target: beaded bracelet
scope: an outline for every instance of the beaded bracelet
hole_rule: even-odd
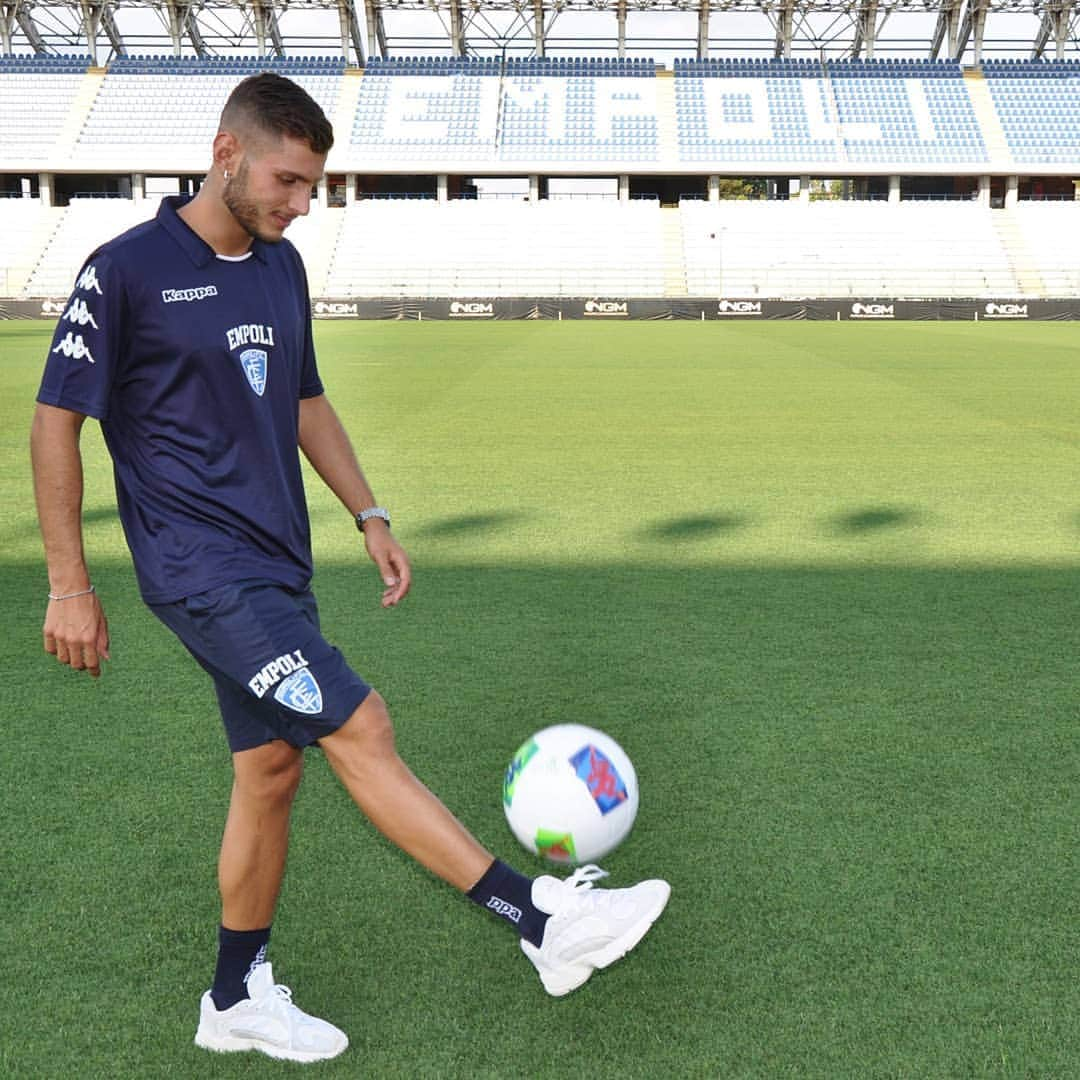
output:
[[[51,601],[60,601],[87,595],[95,593],[95,587],[91,584],[88,589],[63,595],[56,595],[50,592],[47,597]]]

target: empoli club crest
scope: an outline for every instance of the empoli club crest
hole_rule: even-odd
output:
[[[263,396],[267,378],[267,353],[260,349],[249,349],[240,354],[240,360],[244,373],[250,386],[259,397]]]
[[[294,711],[311,715],[321,712],[323,707],[323,700],[320,687],[311,671],[305,667],[295,672],[282,682],[274,694],[275,700]]]

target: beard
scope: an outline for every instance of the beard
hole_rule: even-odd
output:
[[[225,184],[222,196],[224,204],[241,227],[252,237],[266,243],[277,243],[283,238],[281,233],[268,234],[260,225],[259,207],[252,200],[249,193],[249,166],[245,159],[240,165],[230,181]]]

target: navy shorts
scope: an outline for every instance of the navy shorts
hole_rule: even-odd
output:
[[[280,738],[299,749],[339,729],[370,693],[371,687],[350,668],[341,653],[322,637],[315,598],[310,591],[294,593],[280,585],[263,581],[242,581],[203,592],[169,604],[151,605],[151,610],[171,629],[214,681],[230,749],[234,752],[250,749]]]

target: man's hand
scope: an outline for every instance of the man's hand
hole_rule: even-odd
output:
[[[395,539],[386,523],[373,517],[365,523],[363,530],[367,552],[378,568],[385,586],[381,603],[384,608],[394,606],[408,594],[411,582],[411,569],[405,552]]]
[[[76,670],[87,670],[94,679],[101,675],[101,659],[110,659],[107,621],[96,593],[56,601],[49,600],[43,631],[45,651],[55,656],[62,663]]]

